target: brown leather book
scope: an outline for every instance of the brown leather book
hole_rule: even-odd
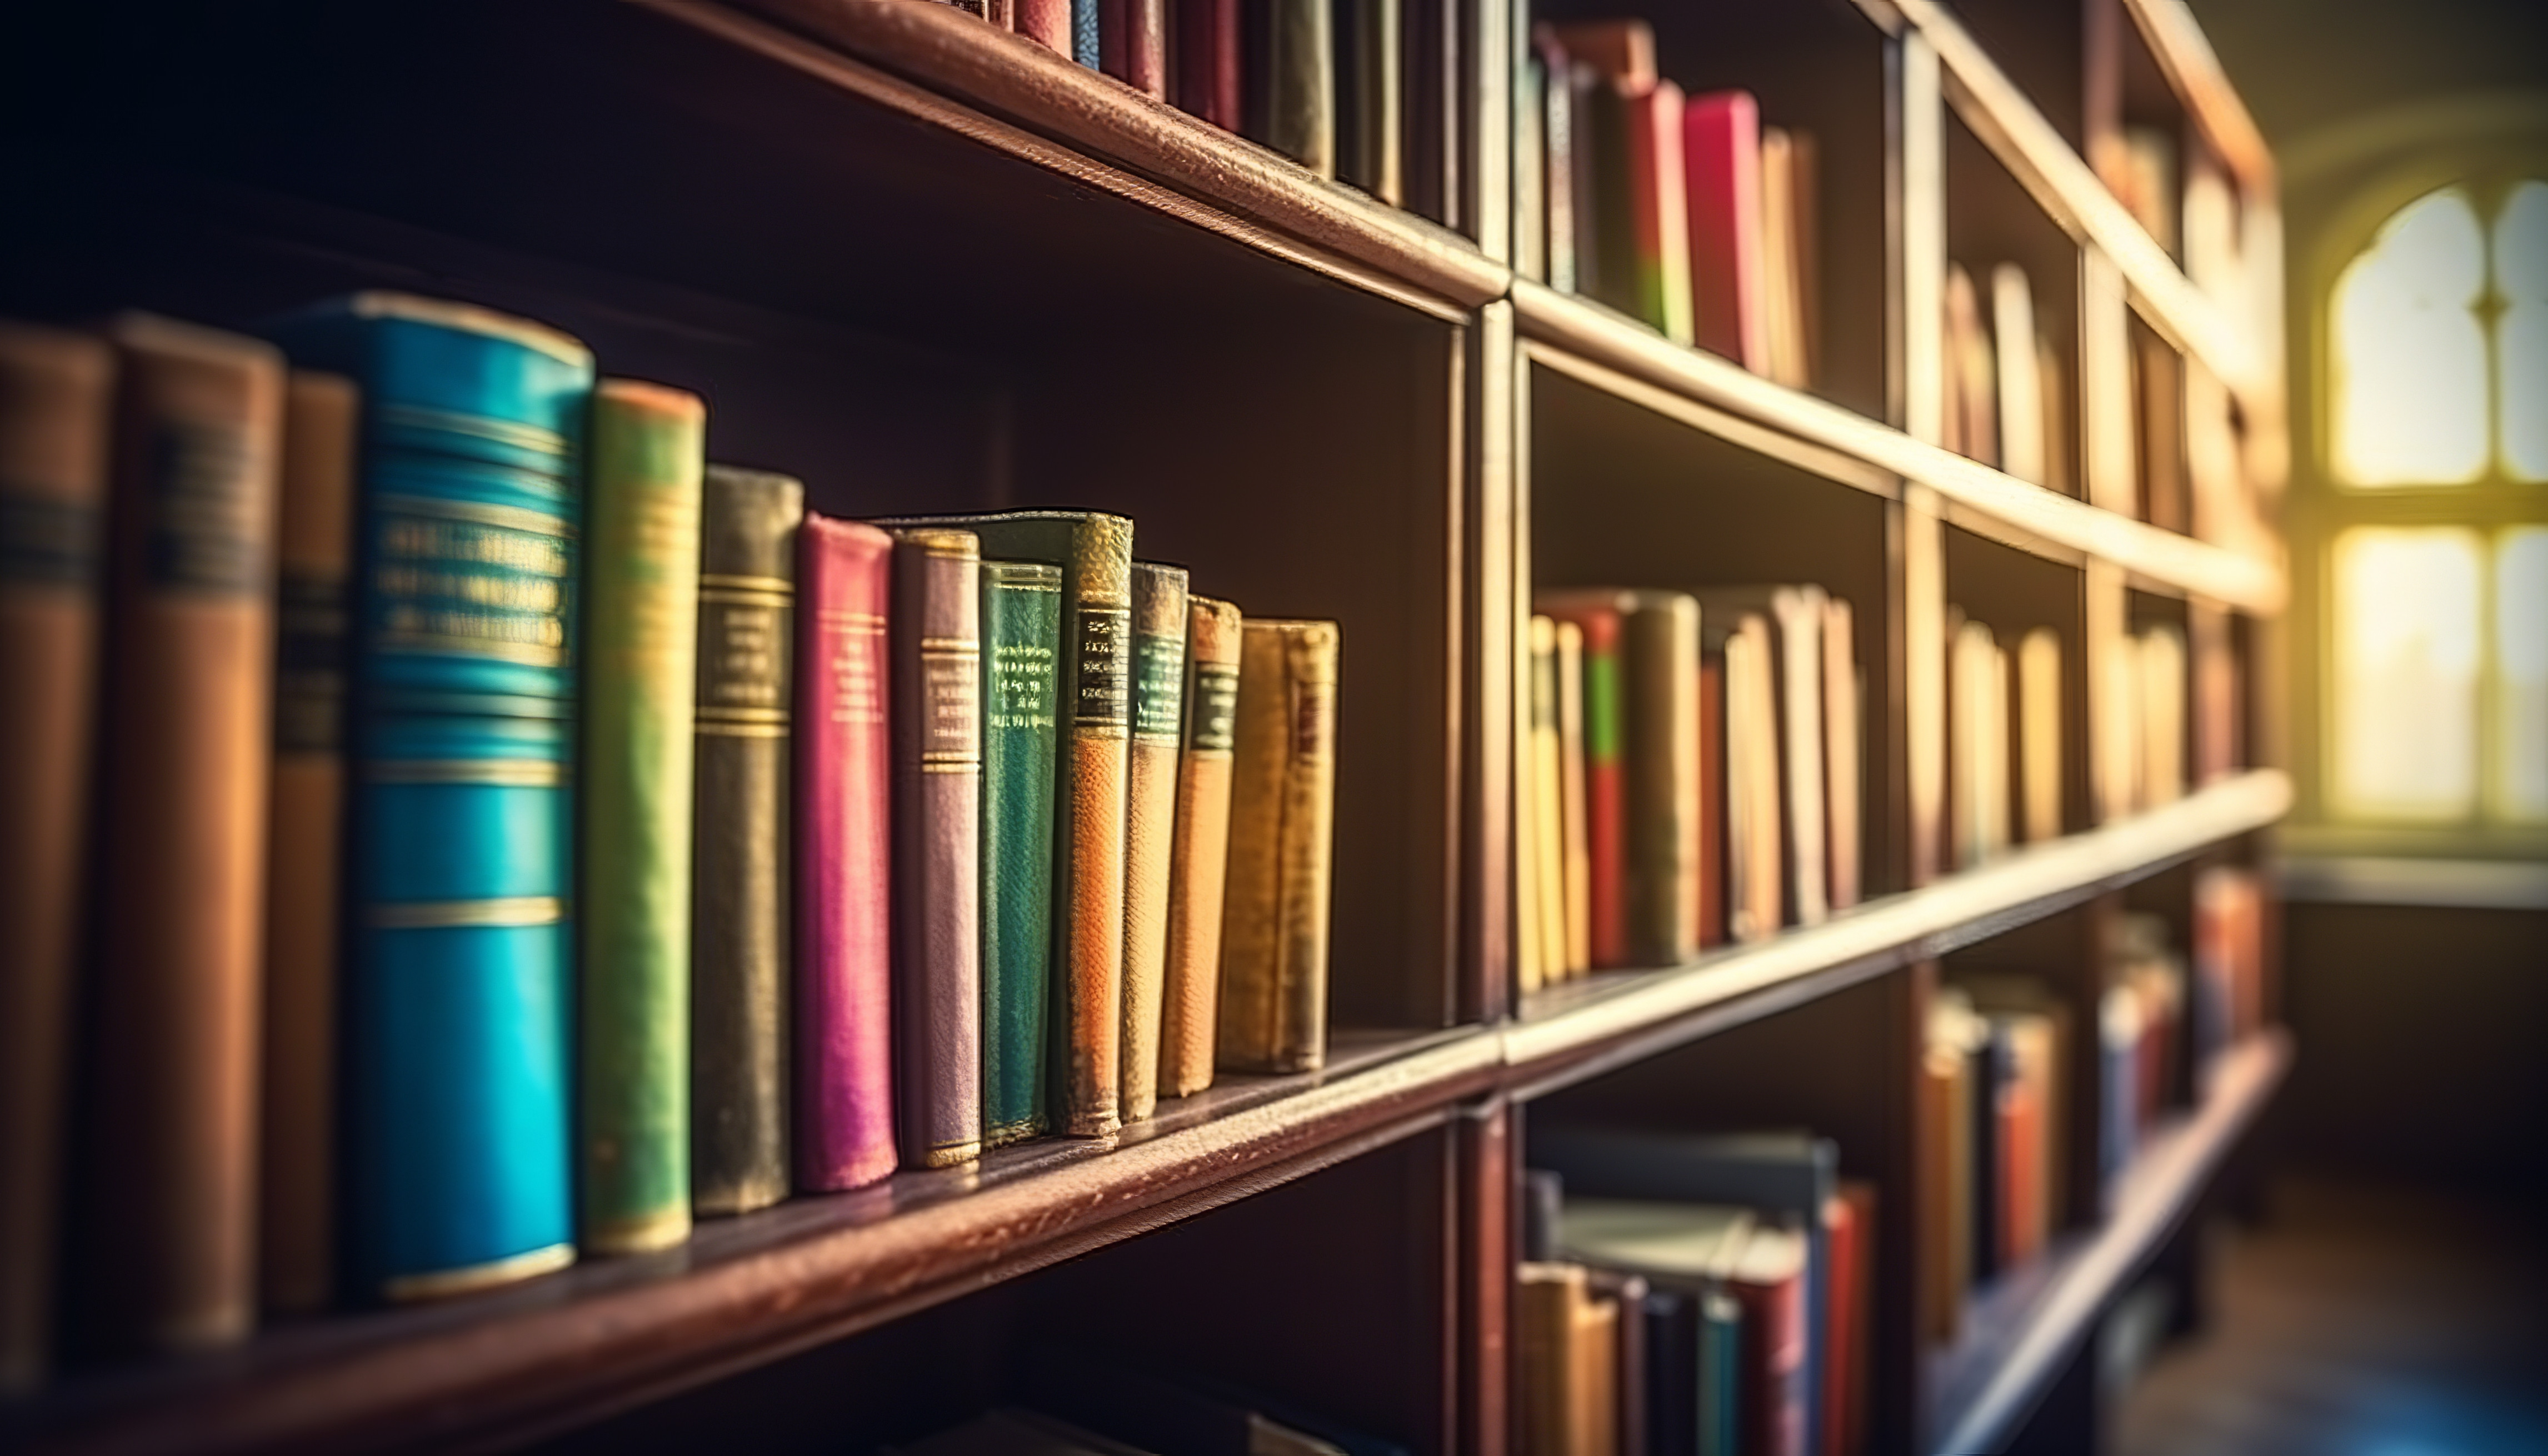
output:
[[[1313,1070],[1323,1063],[1333,818],[1334,751],[1340,633],[1332,621],[1249,621],[1242,626],[1242,661],[1235,729],[1231,824],[1225,908],[1218,1058],[1225,1068],[1264,1072]]]
[[[1183,1097],[1208,1088],[1213,1080],[1226,873],[1228,864],[1235,720],[1241,657],[1241,614],[1233,603],[1189,595],[1182,752],[1179,762],[1174,841],[1171,847],[1162,1028],[1157,1072],[1160,1096]]]
[[[276,462],[285,384],[281,357],[265,343],[141,315],[121,315],[106,330],[122,352],[109,533],[109,604],[93,1007],[84,1070],[73,1310],[82,1343],[100,1353],[171,1351],[228,1343],[249,1330],[255,1307],[256,1098],[272,689]]]
[[[1128,763],[1121,1098],[1126,1122],[1147,1118],[1156,1107],[1168,928],[1169,881],[1177,805],[1188,616],[1187,572],[1182,568],[1137,561],[1132,569],[1134,668],[1131,689],[1132,732]]]
[[[266,1308],[293,1313],[324,1308],[331,1296],[334,1261],[335,1028],[339,966],[338,900],[344,802],[344,703],[358,396],[355,384],[341,376],[296,371],[288,381],[277,522],[278,590],[273,779],[271,793],[259,1162],[259,1283]]]
[[[89,335],[0,321],[0,1396],[34,1387],[47,1368],[73,971],[76,954],[100,609],[98,584],[114,361],[109,346]]]

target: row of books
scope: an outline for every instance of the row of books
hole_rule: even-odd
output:
[[[1608,305],[1645,321],[1676,342],[1700,346],[1789,387],[1806,388],[1814,373],[1818,258],[1815,149],[1809,135],[1762,124],[1756,98],[1739,89],[1689,96],[1658,72],[1653,28],[1640,19],[1534,24],[1519,96],[1516,168],[1517,265],[1522,274]]]
[[[1440,215],[1445,188],[1424,185],[1421,174],[1438,166],[1453,131],[1446,124],[1458,14],[1445,0],[948,0],[956,7],[1030,39],[1165,103],[1290,157],[1321,176],[1346,181],[1384,202]]]
[[[1802,1132],[1688,1136],[1562,1126],[1532,1129],[1515,1319],[1520,1367],[1516,1406],[1521,1456],[1851,1456],[1867,1446],[1875,1187],[1838,1176],[1836,1144]]]
[[[2020,265],[2003,261],[1990,270],[1987,310],[1973,276],[1961,262],[1950,262],[1946,279],[1942,381],[1942,445],[2016,478],[2067,494],[2076,494],[2064,366],[2052,339],[2039,327],[2030,278]]]
[[[1684,592],[1582,588],[1540,592],[1531,624],[1528,728],[1516,777],[1518,981],[1524,992],[1602,969],[1679,964],[1706,946],[1763,939],[1788,923],[1812,925],[1861,898],[1864,725],[1851,604],[1815,586],[1797,585]]]
[[[55,1313],[96,1356],[224,1344],[268,1309],[443,1295],[686,1238],[692,1220],[973,1158],[986,1146],[1047,1133],[1100,1137],[1232,1068],[1294,1072],[1322,1060],[1338,630],[1329,622],[1256,620],[1189,590],[1186,570],[1135,560],[1133,521],[1092,511],[1034,510],[860,523],[811,512],[794,478],[706,464],[704,402],[669,386],[598,377],[585,345],[545,325],[436,299],[363,293],[278,319],[261,339],[132,314],[91,331],[1,325],[0,682],[0,988],[5,988],[0,1363],[18,1385],[42,1369]]]

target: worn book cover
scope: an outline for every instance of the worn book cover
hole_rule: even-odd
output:
[[[979,888],[981,1042],[984,1141],[993,1146],[1040,1135],[1046,1129],[1046,1045],[1054,907],[1053,869],[1058,685],[1063,591],[1061,568],[1046,563],[993,560],[981,564],[983,756]]]
[[[982,1143],[979,898],[982,763],[981,708],[980,547],[973,532],[947,528],[911,528],[894,532],[889,642],[892,661],[894,1044],[898,1140],[907,1166],[949,1167],[978,1156]]]
[[[0,321],[0,1396],[34,1387],[48,1368],[76,957],[94,724],[101,574],[115,361],[112,347],[92,335]]]
[[[693,785],[692,970],[690,984],[690,1179],[694,1214],[735,1215],[778,1202],[789,1190],[791,892],[790,769],[798,533],[803,516],[802,483],[782,475],[711,464],[703,480]]]
[[[1241,614],[1235,604],[1190,594],[1175,828],[1170,857],[1167,945],[1158,1065],[1159,1094],[1178,1098],[1206,1089],[1213,1081],[1237,698],[1241,662]]]
[[[1146,1119],[1156,1106],[1162,1020],[1170,887],[1181,739],[1188,608],[1187,574],[1183,568],[1137,561],[1132,576],[1133,674],[1128,776],[1121,1092],[1125,1122]]]
[[[1226,1068],[1263,1072],[1314,1070],[1323,1062],[1334,805],[1334,752],[1340,632],[1332,621],[1246,620],[1235,728],[1230,843],[1224,922],[1218,1060]]]
[[[592,467],[586,485],[586,588],[579,799],[582,832],[579,1001],[581,1233],[585,1246],[598,1253],[640,1252],[680,1242],[690,1230],[689,1022],[697,614],[705,409],[698,396],[653,384],[609,378],[596,385],[591,414]]]

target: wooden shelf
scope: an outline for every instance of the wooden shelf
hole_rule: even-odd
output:
[[[1929,1370],[1933,1436],[1925,1446],[1943,1456],[2001,1449],[2093,1332],[2103,1313],[2194,1207],[2213,1175],[2259,1114],[2289,1069],[2293,1048],[2288,1035],[2276,1028],[2223,1054],[2213,1067],[2206,1096],[2190,1115],[2151,1134],[2111,1193],[2103,1225],[2062,1241],[2036,1265],[2003,1278],[1968,1303],[1957,1341],[1932,1355]]]
[[[2140,522],[2012,477],[1809,395],[1780,386],[1718,356],[1672,342],[1652,329],[1596,303],[1518,278],[1511,287],[1518,329],[1544,363],[1572,355],[1567,371],[1597,386],[1607,372],[1766,425],[1809,446],[1936,492],[1951,507],[1999,525],[1994,533],[2013,544],[2046,543],[2055,557],[2086,556],[2114,563],[2143,585],[2210,598],[2259,616],[2279,612],[2286,592],[2283,573],[2277,565]],[[1866,484],[1857,471],[1813,466],[1851,484]],[[1687,422],[1707,428],[1701,416],[1684,415]],[[1726,432],[1737,443],[1753,444],[1739,434]]]

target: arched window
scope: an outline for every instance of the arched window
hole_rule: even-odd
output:
[[[2336,275],[2326,298],[2327,385],[2324,455],[2329,482],[2356,504],[2338,507],[2325,561],[2329,728],[2322,761],[2329,813],[2350,821],[2508,827],[2548,825],[2548,182],[2528,178],[2503,186],[2453,185],[2426,193],[2391,214]]]

